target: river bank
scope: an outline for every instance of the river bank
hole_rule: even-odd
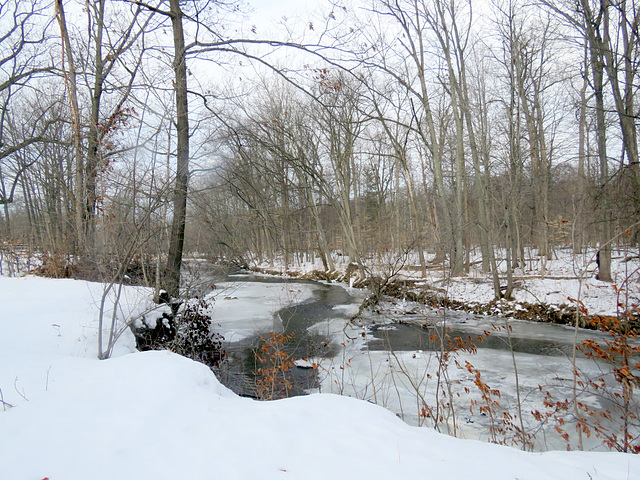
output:
[[[286,268],[261,264],[250,268],[256,273],[329,282],[342,282],[356,288],[367,288],[374,284],[381,297],[365,302],[365,306],[371,306],[383,297],[395,301],[413,302],[417,304],[480,315],[508,317],[523,320],[574,326],[577,319],[581,328],[596,328],[600,318],[623,317],[631,319],[633,327],[640,327],[640,260],[631,257],[620,251],[612,258],[612,270],[613,282],[602,282],[596,278],[595,254],[588,252],[577,256],[566,250],[559,250],[553,259],[545,264],[544,271],[534,262],[517,272],[512,300],[496,299],[490,275],[481,272],[476,264],[466,276],[451,277],[441,268],[429,268],[425,277],[421,277],[414,266],[399,268],[392,276],[384,272],[384,266],[373,265],[366,268],[367,275],[350,272],[350,264],[337,262],[335,271],[325,271],[310,263],[304,263]]]

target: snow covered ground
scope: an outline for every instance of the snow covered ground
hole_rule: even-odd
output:
[[[575,300],[580,300],[592,315],[601,314],[616,315],[620,303],[626,306],[640,301],[640,261],[638,251],[614,250],[612,254],[611,274],[613,282],[603,282],[596,279],[597,269],[595,249],[575,255],[568,249],[558,249],[554,252],[553,259],[545,262],[543,270],[541,263],[531,251],[526,257],[533,259],[514,273],[517,284],[514,294],[515,300],[520,302],[575,305]],[[452,279],[444,285],[451,297],[466,302],[487,302],[492,299],[493,293],[488,276],[479,272],[477,264],[470,274],[470,278],[462,278]]]
[[[551,305],[574,305],[578,299],[592,315],[601,314],[616,315],[620,305],[626,308],[634,304],[640,304],[640,258],[637,250],[613,249],[611,271],[613,283],[596,280],[597,269],[595,249],[586,250],[581,254],[573,254],[570,249],[557,248],[553,254],[553,258],[542,263],[536,253],[527,249],[527,263],[513,272],[517,285],[513,295],[516,302],[543,303]],[[390,267],[399,263],[392,255],[387,258],[373,258],[366,261],[370,271],[384,276],[393,270],[398,278],[411,278],[427,286],[436,288],[451,299],[469,304],[490,302],[494,297],[491,275],[480,272],[481,256],[476,252],[469,257],[472,265],[468,276],[450,277],[445,270],[437,268],[427,269],[427,278],[421,279],[416,257],[405,260],[405,267],[396,271]],[[313,264],[308,262],[288,267],[287,271],[309,272],[313,270],[322,270],[322,266],[317,259]],[[334,258],[338,269],[345,270],[348,257],[339,255]],[[501,273],[503,287],[506,282],[504,278],[505,262],[500,261],[497,268]],[[258,267],[285,271],[283,267],[262,264]]]
[[[222,386],[207,367],[168,352],[135,352],[133,338],[126,330],[114,350],[114,359],[97,360],[97,303],[102,285],[78,281],[0,277],[0,300],[3,312],[0,318],[0,478],[9,480],[194,479],[245,479],[249,478],[344,479],[434,478],[443,479],[640,479],[640,457],[617,453],[552,452],[539,454],[524,453],[512,448],[449,437],[429,429],[408,426],[384,408],[359,400],[324,393],[263,403],[240,398]],[[144,289],[126,287],[124,311],[145,309]],[[225,321],[232,325],[233,312],[241,313],[261,299],[247,293],[246,299],[227,300],[236,306],[228,308]]]

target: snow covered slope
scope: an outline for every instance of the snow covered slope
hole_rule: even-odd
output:
[[[0,406],[0,480],[30,480],[173,479],[401,479],[406,478],[498,480],[503,479],[640,479],[640,457],[614,453],[551,452],[540,454],[524,453],[511,448],[448,437],[427,429],[408,426],[383,408],[355,399],[321,394],[263,403],[240,398],[222,386],[207,367],[169,352],[133,353],[131,336],[124,335],[113,359],[98,361],[95,352],[97,330],[95,301],[101,289],[98,284],[30,278],[14,279],[0,278],[0,385],[4,407]],[[139,301],[142,289],[127,289],[127,302],[132,305]]]

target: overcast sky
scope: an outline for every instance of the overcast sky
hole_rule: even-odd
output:
[[[246,0],[253,8],[252,19],[256,24],[265,28],[269,25],[279,22],[283,16],[290,18],[299,17],[305,19],[315,10],[321,5],[329,5],[328,0]]]

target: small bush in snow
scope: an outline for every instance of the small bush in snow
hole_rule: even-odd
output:
[[[151,327],[146,320],[136,329],[135,334],[138,350],[159,350],[166,349],[213,367],[218,367],[226,357],[222,344],[224,337],[211,329],[211,302],[204,299],[194,299],[183,304],[182,309],[172,306],[162,313],[162,318],[157,318],[155,326]],[[171,313],[177,310],[177,313]]]
[[[211,303],[203,298],[193,301],[187,302],[183,310],[178,316],[176,337],[170,346],[171,350],[212,367],[218,367],[226,356],[222,343],[224,339],[221,334],[211,331]]]

